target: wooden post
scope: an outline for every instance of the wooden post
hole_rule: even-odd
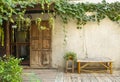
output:
[[[9,27],[10,25],[8,20],[6,23],[6,56],[9,57],[10,55],[10,31],[9,33],[10,29]]]
[[[110,62],[110,74],[112,74],[113,73],[112,68],[112,62]]]
[[[74,60],[72,60],[72,73],[74,73]]]
[[[79,74],[81,70],[80,69],[80,62],[78,62],[78,72]]]
[[[68,66],[68,60],[66,60],[66,72],[67,74]]]

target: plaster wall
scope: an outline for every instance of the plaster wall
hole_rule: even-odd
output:
[[[53,67],[60,66],[60,67],[64,67],[65,63],[64,58],[63,59],[64,54],[68,51],[73,51],[77,53],[77,58],[85,58],[86,56],[91,57],[108,57],[112,59],[114,61],[113,66],[115,69],[120,68],[120,64],[119,66],[120,60],[120,25],[115,22],[112,21],[107,18],[106,18],[100,22],[99,26],[98,23],[94,22],[89,22],[81,29],[77,29],[76,26],[77,28],[75,21],[72,21],[70,22],[65,26],[67,33],[66,32],[67,38],[66,37],[67,44],[65,45],[63,45],[64,41],[64,37],[63,26],[62,22],[61,22],[58,17],[55,21],[55,27],[53,31],[52,42],[52,63]]]
[[[64,59],[63,58],[64,54],[68,51],[73,51],[77,53],[77,58],[85,58],[86,56],[91,57],[108,57],[112,59],[114,61],[113,66],[115,69],[120,68],[120,25],[115,22],[112,21],[107,18],[101,21],[99,25],[95,22],[89,22],[81,29],[77,29],[76,23],[73,21],[69,22],[65,27],[66,27],[67,34],[66,32],[67,38],[66,37],[67,44],[65,45],[63,45],[64,41],[64,37],[63,26],[62,22],[61,22],[58,17],[55,21],[55,28],[53,32],[52,41],[52,63],[53,67],[59,66],[64,67],[65,63]]]
[[[107,18],[103,19],[100,23],[99,26],[97,22],[89,22],[81,29],[77,29],[76,26],[77,28],[75,21],[72,21],[70,22],[66,25],[65,26],[67,38],[66,39],[67,43],[65,46],[64,43],[65,35],[63,30],[63,24],[60,20],[58,16],[56,20],[55,18],[55,27],[53,31],[52,42],[52,63],[53,67],[60,67],[64,68],[65,66],[65,61],[63,57],[66,52],[69,51],[73,51],[77,53],[77,58],[85,58],[86,56],[91,57],[107,57],[111,58],[114,62],[113,65],[114,69],[116,69],[120,68],[120,34],[120,25],[115,22],[112,21]],[[99,1],[93,0],[80,0],[78,1],[85,2],[93,2],[95,3],[103,1],[101,0],[97,0]],[[106,0],[106,1],[112,3],[110,2],[120,1],[118,0]]]

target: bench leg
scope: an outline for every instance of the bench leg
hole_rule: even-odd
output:
[[[111,75],[113,71],[112,70],[112,62],[110,62],[110,73]]]
[[[78,73],[80,73],[80,62],[78,62]]]
[[[72,62],[72,73],[74,73],[74,59]]]
[[[68,66],[68,61],[66,61],[66,72],[67,74]]]

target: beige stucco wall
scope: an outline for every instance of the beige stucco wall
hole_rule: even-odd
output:
[[[56,20],[55,18],[55,27],[53,31],[52,42],[52,66],[55,67],[59,67],[57,66],[64,68],[65,66],[65,61],[63,57],[66,52],[69,51],[73,51],[77,53],[77,58],[85,58],[86,56],[86,52],[88,57],[107,57],[111,58],[114,62],[113,65],[114,69],[116,69],[120,68],[120,25],[115,22],[112,21],[107,18],[101,21],[99,25],[98,24],[97,22],[88,22],[84,27],[83,25],[83,29],[76,29],[77,26],[76,25],[75,21],[72,21],[65,25],[67,33],[66,32],[67,37],[67,39],[66,37],[67,42],[66,46],[62,44],[64,44],[64,35],[65,37],[63,30],[63,24],[60,20],[58,16]],[[81,2],[93,2],[98,3],[96,2],[100,2],[103,0],[81,0]],[[118,1],[120,0],[107,0],[105,1],[110,2]]]
[[[67,35],[67,42],[66,46],[62,44],[64,43],[64,37],[63,26],[62,22],[61,22],[58,17],[55,21],[55,29],[53,30],[52,43],[52,63],[53,67],[59,66],[64,67],[65,63],[63,57],[65,53],[65,52],[69,51],[73,51],[77,53],[78,60],[80,58],[84,58],[86,57],[85,53],[87,52],[88,57],[108,57],[112,59],[113,59],[114,63],[113,64],[114,68],[120,68],[120,64],[119,66],[120,60],[120,25],[115,22],[113,22],[107,18],[101,21],[99,25],[95,22],[89,22],[82,28],[84,29],[76,29],[76,23],[73,21],[69,22],[65,27],[66,27]]]

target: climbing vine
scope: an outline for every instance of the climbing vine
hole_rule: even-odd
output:
[[[100,22],[100,20],[104,19],[106,16],[112,20],[113,21],[117,21],[117,23],[120,19],[120,2],[108,3],[104,0],[100,3],[81,3],[73,4],[71,3],[67,0],[33,0],[35,1],[31,0],[5,0],[7,1],[3,0],[0,0],[0,25],[2,25],[3,20],[9,20],[10,22],[14,22],[13,17],[15,15],[17,15],[19,18],[24,19],[24,15],[26,11],[27,7],[33,7],[37,4],[40,4],[40,6],[43,10],[44,12],[45,8],[48,10],[48,14],[49,13],[49,9],[51,4],[54,2],[55,2],[55,7],[54,7],[56,14],[60,16],[61,17],[63,22],[66,23],[71,19],[73,19],[77,20],[77,24],[79,25],[83,25],[87,23],[89,21],[95,21]],[[90,15],[88,15],[86,14],[89,13],[94,13]],[[47,9],[46,7],[47,4]]]
[[[4,31],[2,27],[0,27],[0,41],[1,39],[0,43],[1,41],[1,46],[4,46]]]
[[[45,4],[47,4],[47,9],[49,14],[49,8],[52,2],[55,2],[55,10],[56,14],[60,15],[60,18],[61,16],[63,22],[66,23],[71,19],[75,19],[77,20],[77,24],[83,24],[83,25],[87,23],[85,22],[92,21],[96,21],[100,22],[100,20],[104,19],[106,16],[110,18],[111,20],[115,21],[119,21],[120,19],[120,2],[108,3],[104,0],[100,3],[94,4],[96,3],[80,3],[74,4],[70,3],[66,0],[56,0],[58,1],[54,0],[34,0],[34,2],[31,0],[25,1],[21,0],[17,1],[19,0],[6,0],[8,1],[1,0],[0,5],[1,3],[0,10],[0,25],[1,25],[3,20],[10,20],[11,22],[15,22],[14,21],[12,17],[14,15],[18,15],[22,20],[26,10],[26,8],[30,6],[30,7],[34,7],[34,5],[39,4],[40,4],[42,9],[45,10]],[[95,14],[87,15],[86,13],[89,12],[96,12]]]
[[[100,21],[106,17],[107,17],[113,21],[119,22],[120,24],[120,2],[108,3],[104,0],[100,3],[80,3],[74,4],[70,3],[67,1],[62,1],[58,3],[55,4],[55,8],[56,14],[60,16],[64,24],[65,22],[65,24],[72,19],[73,20],[77,20],[77,24],[78,26],[84,25],[89,21],[94,21],[92,22],[97,21],[99,23]],[[79,28],[81,27],[77,27]]]
[[[114,21],[115,21],[120,24],[120,2],[108,3],[104,0],[100,3],[70,3],[69,0],[0,0],[0,27],[2,26],[3,22],[3,20],[12,22],[13,24],[15,20],[19,21],[17,22],[18,26],[16,27],[20,28],[20,21],[22,20],[26,21],[26,26],[29,27],[31,23],[30,24],[30,19],[28,19],[24,18],[25,13],[27,8],[29,7],[33,7],[34,9],[34,6],[39,4],[40,5],[40,9],[41,9],[44,11],[40,14],[44,14],[46,9],[49,12],[47,12],[49,15],[50,6],[54,1],[54,10],[55,14],[60,16],[64,24],[66,24],[71,20],[77,20],[76,24],[79,26],[76,28],[82,28],[80,27],[84,25],[88,22],[91,21],[95,22],[96,20],[98,23],[103,19],[107,17],[111,20]],[[54,20],[52,16],[51,17],[50,15],[49,22],[52,27],[54,26],[53,24]],[[40,27],[40,20],[37,20],[37,24],[40,29],[45,29],[45,27]],[[4,38],[3,34],[4,34],[1,30],[0,37],[1,37],[2,36]],[[16,17],[16,19],[12,19],[14,18],[15,15]]]

